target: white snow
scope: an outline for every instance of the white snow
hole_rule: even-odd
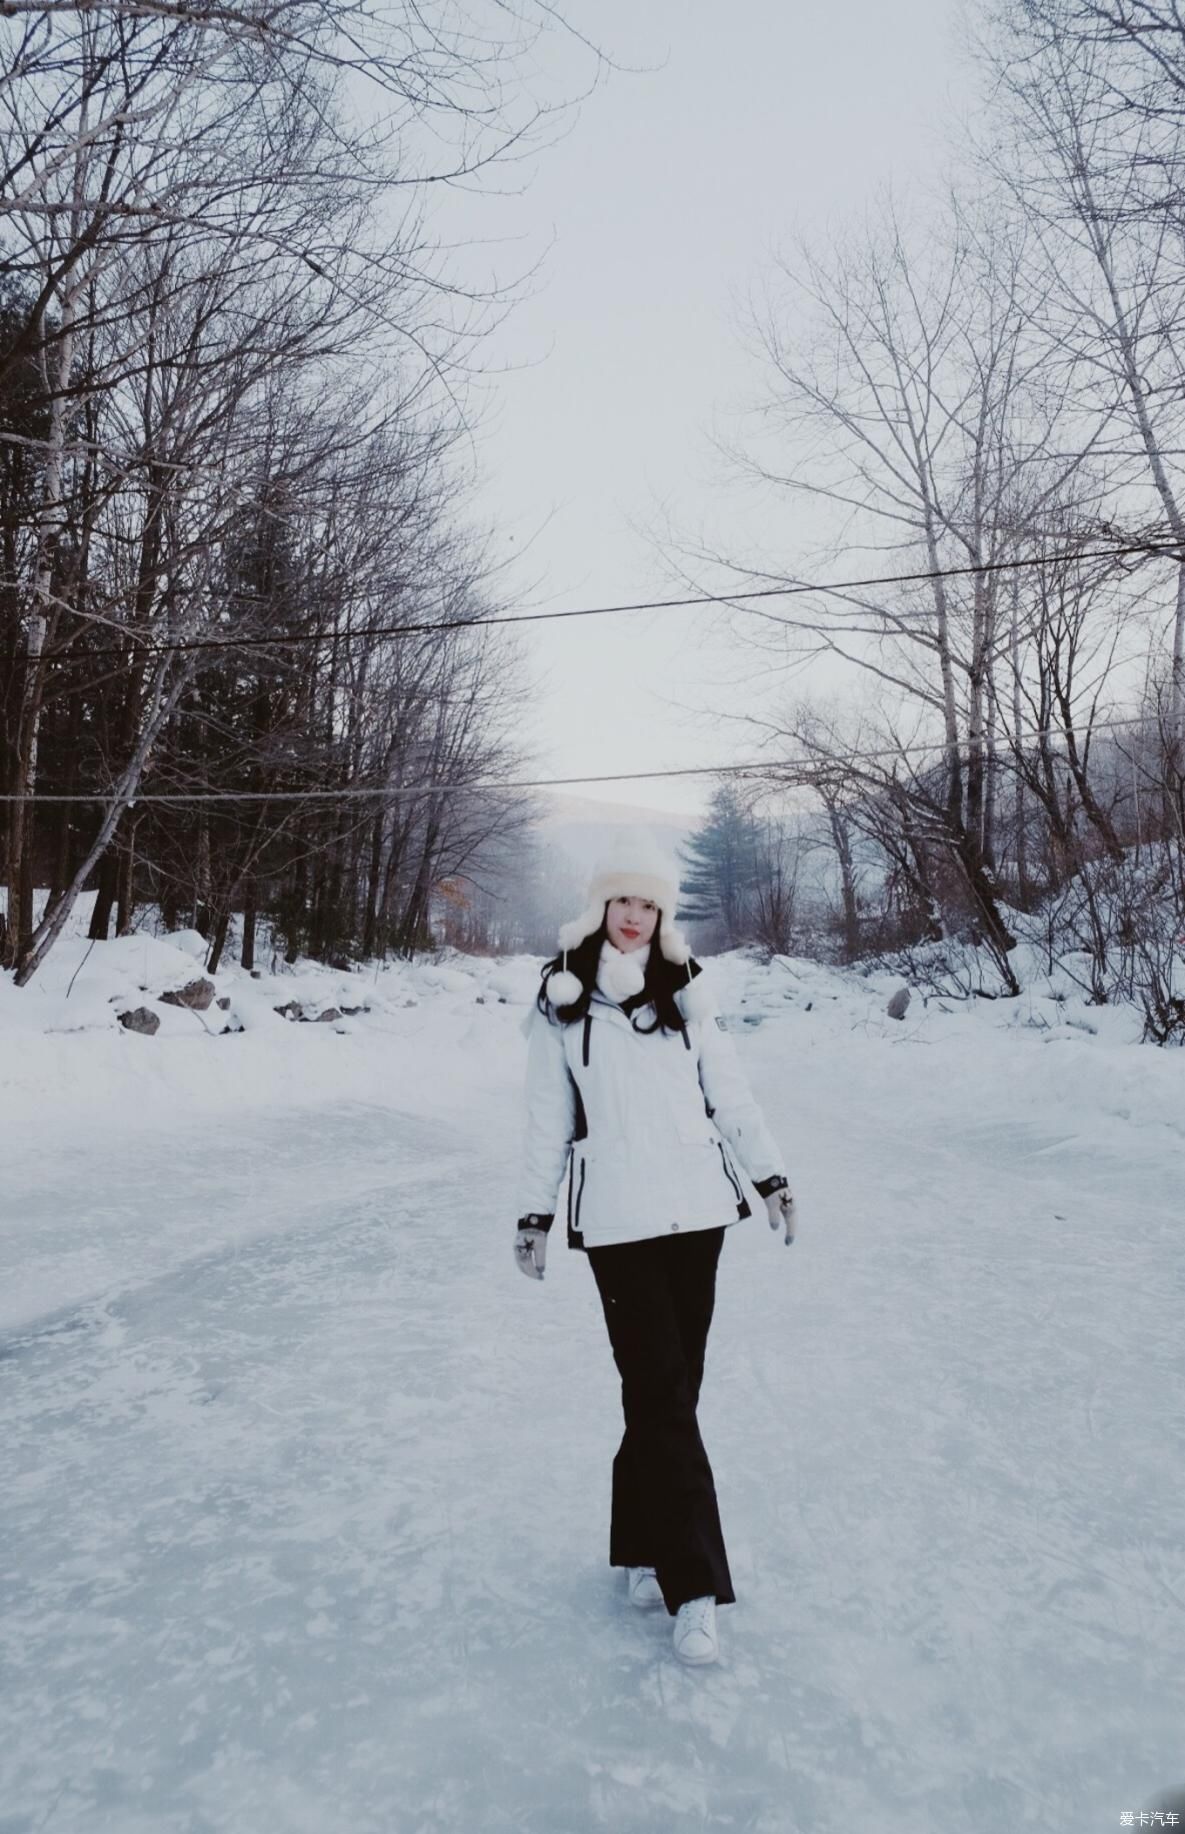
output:
[[[234,968],[214,978],[228,1011],[164,1009],[156,1038],[125,1034],[114,1015],[202,972],[195,939],[135,937],[96,947],[68,938],[25,992],[0,980],[0,1445],[0,1834],[648,1834],[671,1828],[754,1834],[1010,1834],[1015,1828],[1106,1829],[1185,1776],[1180,1724],[1185,1608],[1182,1172],[1185,1167],[1185,1054],[1138,1046],[1135,1019],[1044,990],[1014,1002],[913,1002],[902,1023],[884,1016],[897,980],[730,956],[715,964],[738,1049],[787,1157],[803,1220],[790,1250],[756,1216],[726,1236],[701,1409],[739,1603],[721,1610],[722,1664],[695,1672],[674,1664],[667,1613],[637,1613],[606,1563],[610,1461],[620,1433],[619,1390],[590,1271],[554,1228],[545,1282],[524,1281],[510,1258],[524,1044],[518,1028],[539,964],[456,958],[354,974],[309,967],[252,982]],[[295,997],[311,1011],[367,1004],[352,1020],[296,1025],[271,1009]]]

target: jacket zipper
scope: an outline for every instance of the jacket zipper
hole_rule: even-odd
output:
[[[581,1203],[585,1179],[587,1160],[582,1156],[581,1161],[579,1183],[576,1194],[573,1226],[574,1232],[580,1233],[579,1219]]]

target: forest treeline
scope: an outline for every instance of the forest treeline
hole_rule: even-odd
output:
[[[351,0],[234,0],[218,7],[14,0],[0,21],[0,533],[0,839],[7,898],[0,953],[21,983],[36,970],[83,889],[97,890],[91,935],[127,930],[144,904],[207,935],[215,967],[234,916],[244,964],[252,965],[260,920],[283,949],[329,956],[411,949],[428,939],[431,897],[514,845],[530,813],[514,794],[467,793],[467,785],[515,776],[520,659],[489,621],[498,608],[496,577],[464,514],[464,390],[483,322],[506,302],[464,292],[425,231],[425,200],[433,185],[471,179],[523,145],[544,114],[514,77],[538,32],[560,30],[554,9],[404,5],[358,6]]]
[[[463,388],[492,299],[467,298],[424,227],[427,192],[515,154],[540,113],[516,81],[536,8],[283,0],[217,5],[8,0],[0,22],[0,824],[6,904],[0,963],[27,981],[85,889],[95,892],[93,936],[126,930],[145,906],[206,934],[213,966],[231,937],[249,967],[261,934],[287,954],[356,957],[445,939],[474,947],[537,946],[529,887],[548,883],[530,839],[531,807],[507,786],[520,774],[522,664],[497,620],[499,579],[465,517]],[[886,197],[863,226],[791,247],[767,277],[749,325],[765,392],[734,453],[795,550],[703,552],[726,596],[814,578],[895,580],[773,599],[733,619],[736,642],[762,646],[763,690],[785,669],[790,688],[759,719],[762,763],[708,824],[755,818],[763,838],[731,916],[699,886],[698,909],[727,940],[794,938],[800,827],[767,816],[788,797],[814,799],[810,847],[831,850],[832,948],[846,958],[904,948],[940,976],[945,945],[971,941],[992,965],[995,992],[1017,992],[1016,914],[1044,910],[1093,999],[1142,999],[1151,1037],[1185,1037],[1185,471],[1185,22],[1165,0],[984,0],[971,13],[985,96],[947,190],[900,210]],[[805,668],[821,661],[834,693],[804,695]],[[538,0],[538,30],[562,31],[555,7]]]

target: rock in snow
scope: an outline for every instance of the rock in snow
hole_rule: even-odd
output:
[[[894,993],[887,1005],[887,1015],[896,1020],[904,1019],[911,1000],[911,989],[907,986],[903,986]]]
[[[141,1035],[152,1036],[159,1030],[160,1022],[159,1016],[146,1007],[141,1006],[134,1009],[122,1012],[117,1015],[120,1023],[125,1029]]]
[[[159,996],[161,1003],[186,1008],[193,1011],[201,1012],[207,1010],[215,997],[215,983],[204,977],[199,977],[177,990],[165,991]]]

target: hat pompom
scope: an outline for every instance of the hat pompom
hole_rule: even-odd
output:
[[[650,949],[621,952],[607,939],[602,948],[598,968],[598,984],[611,1000],[621,1003],[643,993],[645,985],[645,968]]]
[[[691,958],[692,951],[684,936],[670,921],[664,921],[661,926],[658,939],[661,953],[666,960],[677,966],[685,966]]]
[[[578,976],[567,970],[559,969],[548,976],[545,986],[546,998],[554,1008],[573,1005],[579,1000],[584,991],[583,985]]]
[[[676,1003],[687,1021],[703,1022],[714,1016],[715,1004],[710,985],[704,985],[708,978],[702,972],[675,994]]]

